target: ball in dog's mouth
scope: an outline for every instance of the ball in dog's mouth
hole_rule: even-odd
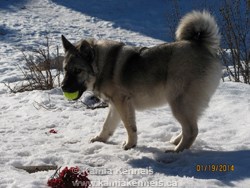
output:
[[[68,99],[70,100],[74,100],[78,98],[79,94],[79,91],[75,91],[77,92],[63,92],[64,96]]]

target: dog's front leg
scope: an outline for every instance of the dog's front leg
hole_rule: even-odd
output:
[[[126,129],[128,136],[127,140],[123,145],[123,149],[127,150],[132,148],[136,146],[137,142],[137,130],[135,118],[135,111],[134,107],[131,102],[131,99],[128,97],[115,97],[114,99],[113,97],[113,102],[117,110],[118,111]]]
[[[101,142],[106,142],[113,134],[115,130],[121,119],[119,114],[116,109],[114,105],[111,103],[109,106],[109,112],[107,117],[105,121],[102,129],[100,133],[89,141],[92,142],[98,141]]]

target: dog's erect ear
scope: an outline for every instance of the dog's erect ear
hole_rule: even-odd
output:
[[[82,55],[90,61],[92,61],[94,57],[94,51],[90,44],[85,40],[81,41],[81,42],[79,50]]]
[[[70,50],[74,50],[75,48],[76,47],[72,44],[62,35],[61,38],[62,38],[62,42],[65,52]]]

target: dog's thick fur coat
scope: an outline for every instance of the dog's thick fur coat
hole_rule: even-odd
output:
[[[66,53],[64,63],[65,77],[62,86],[63,91],[68,92],[72,92],[79,91],[78,99],[86,89],[91,90],[98,96],[108,101],[110,105],[108,115],[101,131],[98,135],[90,140],[93,142],[97,141],[106,142],[114,132],[121,119],[128,133],[128,138],[122,148],[129,149],[136,146],[137,142],[137,130],[135,118],[135,110],[140,110],[152,107],[156,107],[168,103],[172,110],[173,114],[182,126],[182,132],[171,142],[176,145],[174,151],[178,152],[189,148],[194,141],[198,133],[197,121],[203,111],[208,105],[210,98],[217,88],[220,78],[220,64],[217,56],[217,52],[220,42],[220,37],[217,25],[213,17],[208,12],[197,12],[195,11],[186,15],[181,21],[176,32],[176,42],[162,44],[151,48],[127,46],[123,43],[114,41],[89,39],[79,41],[76,45],[72,45],[66,38],[62,36],[63,45]]]

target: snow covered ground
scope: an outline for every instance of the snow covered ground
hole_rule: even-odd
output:
[[[56,88],[49,91],[35,91],[13,94],[9,92],[2,82],[15,82],[22,79],[22,73],[17,69],[16,64],[22,64],[22,54],[20,50],[44,46],[46,35],[50,38],[52,44],[61,46],[59,35],[63,34],[73,41],[86,37],[105,38],[124,41],[129,44],[150,46],[161,43],[167,30],[164,15],[165,9],[169,9],[169,5],[164,1],[104,1],[83,1],[77,0],[73,3],[65,0],[0,0],[0,7],[0,166],[0,188],[38,188],[46,187],[46,183],[53,171],[30,174],[14,167],[25,165],[43,165],[78,166],[83,170],[88,168],[90,172],[89,178],[95,186],[108,187],[106,182],[113,183],[113,187],[127,184],[127,187],[157,187],[250,187],[250,181],[250,87],[244,84],[234,83],[221,83],[206,112],[199,122],[199,135],[191,149],[178,154],[164,153],[165,149],[173,146],[167,142],[180,131],[180,127],[171,114],[169,107],[158,108],[137,113],[138,135],[139,139],[137,148],[126,151],[121,150],[121,145],[126,136],[124,128],[120,125],[116,132],[107,144],[99,143],[88,143],[89,139],[98,133],[107,114],[107,109],[90,110],[85,108],[80,101],[75,103],[65,100],[60,89]],[[204,169],[205,167],[216,168],[216,165],[225,165],[230,167],[229,171],[221,172]],[[57,134],[48,133],[52,129],[58,130]],[[142,10],[139,15],[135,13],[140,6]]]

